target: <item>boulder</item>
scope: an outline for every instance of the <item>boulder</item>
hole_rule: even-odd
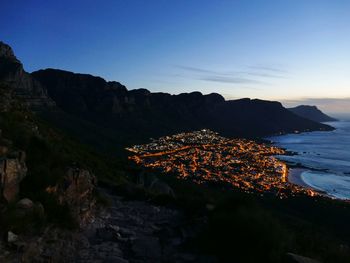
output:
[[[154,180],[149,187],[149,190],[153,193],[157,195],[165,195],[170,196],[174,198],[175,198],[175,194],[173,190],[169,185],[164,182],[161,181],[157,179],[158,180]]]
[[[8,147],[1,145],[0,146],[0,156],[5,156],[8,152]]]
[[[7,242],[10,243],[14,243],[18,241],[18,236],[12,232],[10,231],[8,231],[7,238]]]
[[[17,202],[16,206],[19,208],[24,209],[32,209],[34,205],[32,201],[30,199],[26,198],[24,198]]]
[[[288,253],[287,252],[286,257],[284,262],[289,263],[320,263],[320,261],[306,257],[292,253]]]
[[[91,173],[87,170],[78,168],[72,168],[72,167],[67,170],[67,173],[63,180],[60,184],[46,189],[47,192],[55,195],[58,201],[62,205],[67,205],[71,212],[73,217],[78,221],[81,226],[90,221],[89,220],[93,217],[92,212],[95,207],[96,201],[93,192],[95,189],[97,182],[96,177]]]
[[[8,158],[0,159],[0,193],[1,197],[5,199],[9,203],[15,201],[18,195],[19,191],[19,185],[26,175],[27,171],[27,168],[25,164],[25,155],[23,151],[18,154],[18,158]]]
[[[132,251],[134,252],[135,256],[141,259],[148,260],[150,260],[146,262],[156,262],[160,260],[161,256],[161,247],[158,238],[154,237],[142,237],[135,239],[132,246]]]

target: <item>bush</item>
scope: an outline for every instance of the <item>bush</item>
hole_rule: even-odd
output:
[[[249,206],[239,206],[235,208],[230,205],[228,206],[222,206],[214,210],[210,216],[208,225],[199,238],[199,246],[205,251],[219,256],[221,262],[281,262],[281,256],[285,253],[290,242],[290,238],[287,231],[281,225],[278,221],[265,211],[257,207]]]

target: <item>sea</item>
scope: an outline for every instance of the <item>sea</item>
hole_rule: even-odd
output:
[[[337,128],[333,131],[324,131],[310,132],[295,134],[290,134],[267,138],[275,144],[275,145],[297,153],[297,155],[287,156],[278,156],[278,158],[295,164],[299,164],[307,168],[300,173],[300,179],[306,184],[313,188],[327,193],[329,196],[340,199],[350,199],[350,120],[341,120],[336,122],[331,122],[325,123]]]

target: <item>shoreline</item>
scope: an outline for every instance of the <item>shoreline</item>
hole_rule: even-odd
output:
[[[302,168],[288,168],[288,182],[293,184],[297,185],[310,189],[314,189],[303,180],[301,175],[302,175],[303,172],[308,171],[308,169]]]
[[[321,195],[332,199],[342,200],[344,199],[338,198],[336,197],[323,190],[313,187],[303,180],[302,175],[303,172],[311,171],[314,169],[302,168],[295,168],[291,167],[289,168],[288,169],[288,176],[287,178],[289,183],[291,183],[312,191],[316,192]]]
[[[287,178],[289,183],[297,185],[306,189],[308,189],[318,193],[322,196],[336,200],[344,201],[346,202],[350,202],[350,198],[341,198],[331,194],[329,192],[313,187],[303,180],[302,175],[303,172],[312,171],[312,169],[302,168],[296,168],[290,167],[292,168],[288,168],[288,176]]]

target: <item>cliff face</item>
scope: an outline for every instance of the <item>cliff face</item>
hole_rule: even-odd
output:
[[[228,101],[218,94],[203,95],[199,92],[186,93],[177,95],[172,95],[165,93],[152,93],[146,89],[130,90],[118,82],[108,82],[101,78],[85,74],[77,74],[65,71],[52,69],[42,70],[29,74],[24,71],[22,65],[8,45],[0,42],[0,84],[7,87],[18,98],[22,99],[31,107],[42,113],[48,121],[76,136],[82,141],[90,144],[104,151],[115,152],[117,148],[121,149],[125,146],[135,143],[143,142],[150,137],[156,137],[168,134],[208,128],[230,137],[256,137],[297,131],[322,130],[332,130],[330,126],[314,122],[300,117],[287,110],[278,102],[245,99]]]
[[[325,114],[321,111],[315,106],[303,105],[298,106],[293,108],[289,108],[290,111],[297,115],[310,120],[317,122],[324,122],[337,121],[337,119],[331,117]]]
[[[19,192],[19,187],[20,183],[25,177],[27,172],[27,168],[25,162],[25,152],[19,152],[17,157],[8,157],[6,156],[0,159],[0,190],[1,198],[5,200],[8,203],[15,201],[18,196]]]
[[[90,221],[94,216],[94,212],[96,201],[94,197],[93,193],[97,184],[96,177],[88,171],[86,170],[74,167],[70,167],[67,172],[63,179],[62,183],[56,185],[52,187],[48,187],[45,191],[53,195],[57,198],[59,205],[65,205],[69,208],[72,215],[75,220],[82,226],[90,222]]]
[[[34,72],[32,76],[47,88],[49,94],[56,102],[59,107],[65,111],[108,128],[113,129],[117,132],[127,132],[129,136],[142,130],[144,138],[163,135],[176,132],[205,128],[209,128],[228,136],[243,136],[247,137],[262,136],[274,133],[313,130],[330,130],[332,127],[301,118],[286,109],[278,102],[245,99],[228,101],[218,94],[203,95],[199,92],[186,93],[177,95],[172,95],[165,93],[152,93],[146,89],[128,90],[118,82],[107,82],[101,78],[83,74],[75,74],[71,72],[51,69]]]
[[[13,52],[10,46],[0,41],[0,84],[9,87],[18,97],[23,99],[28,105],[34,108],[45,106],[53,106],[54,102],[49,98],[45,89],[26,72],[25,72],[21,63],[16,57]]]

